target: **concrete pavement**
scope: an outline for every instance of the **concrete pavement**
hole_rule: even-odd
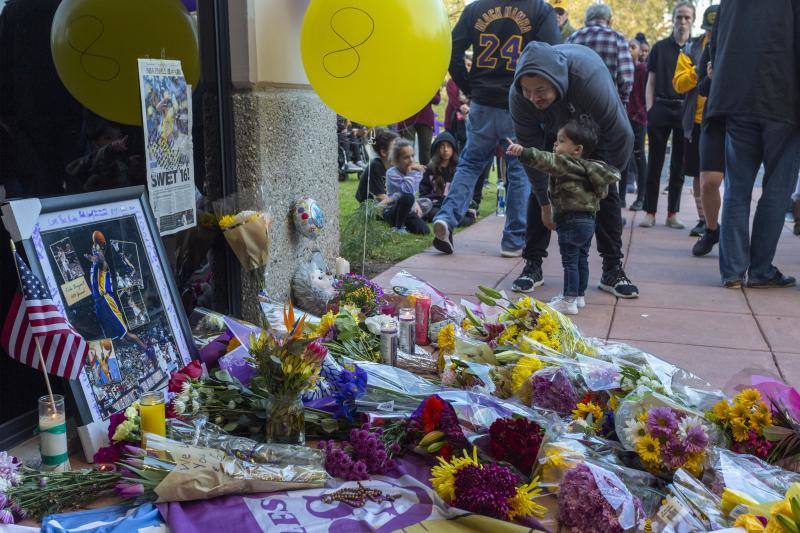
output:
[[[749,375],[755,373],[774,376],[800,386],[800,289],[734,290],[721,288],[718,267],[718,248],[704,258],[694,258],[690,251],[695,239],[687,236],[697,217],[693,198],[688,187],[682,196],[680,217],[687,226],[684,231],[664,227],[665,213],[658,213],[656,228],[638,228],[643,214],[623,210],[628,221],[623,238],[626,272],[640,290],[640,299],[618,300],[597,288],[601,272],[601,262],[594,245],[590,258],[590,286],[586,296],[587,305],[574,320],[585,335],[632,344],[685,368],[726,390],[749,382]],[[456,255],[444,256],[431,248],[400,263],[374,279],[385,287],[397,271],[405,269],[428,281],[458,301],[463,297],[475,301],[474,290],[481,284],[505,290],[512,295],[511,284],[524,267],[522,259],[506,259],[499,256],[499,242],[504,219],[491,216],[455,236]],[[564,282],[555,234],[543,267],[545,284],[533,293],[536,298],[547,301],[561,291]],[[788,275],[800,276],[800,238],[793,236],[790,224],[786,224],[776,256],[776,265]]]

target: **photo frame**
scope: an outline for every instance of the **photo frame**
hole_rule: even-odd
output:
[[[89,343],[89,354],[80,378],[69,382],[81,425],[104,420],[117,411],[123,410],[145,392],[166,389],[171,372],[181,368],[197,357],[197,352],[160,236],[143,186],[41,199],[42,209],[31,237],[22,242],[32,270],[47,286],[55,303],[73,326]]]

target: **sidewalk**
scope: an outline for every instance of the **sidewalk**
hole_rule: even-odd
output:
[[[717,386],[730,391],[736,385],[749,383],[749,375],[757,373],[778,377],[791,384],[800,383],[800,289],[730,290],[721,287],[718,269],[718,248],[704,258],[694,258],[689,251],[695,240],[687,234],[696,221],[696,211],[690,189],[686,187],[681,202],[681,218],[688,229],[676,230],[664,227],[665,213],[659,213],[656,228],[638,228],[642,214],[623,211],[628,221],[623,237],[626,272],[641,291],[638,300],[618,300],[597,288],[601,272],[601,262],[594,246],[590,258],[590,285],[586,297],[587,305],[574,320],[585,335],[632,344],[692,371]],[[522,259],[507,259],[499,257],[499,242],[504,219],[491,216],[455,236],[456,255],[444,256],[431,248],[398,264],[374,279],[386,288],[394,274],[403,268],[432,283],[457,302],[462,298],[474,299],[474,291],[480,283],[512,294],[510,285],[523,268]],[[546,301],[562,290],[562,272],[555,234],[543,267],[545,284],[532,294],[538,299]],[[800,276],[800,239],[792,235],[790,224],[786,224],[776,256],[776,265],[789,275]],[[666,196],[660,203],[666,208]]]

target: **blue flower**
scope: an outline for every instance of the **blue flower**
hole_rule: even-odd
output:
[[[367,374],[363,369],[355,365],[344,365],[339,374],[332,380],[333,396],[338,405],[336,416],[346,418],[351,422],[356,411],[355,401],[365,394],[367,386]]]

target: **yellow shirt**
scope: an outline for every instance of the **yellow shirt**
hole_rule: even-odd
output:
[[[686,94],[697,86],[698,79],[696,69],[690,57],[682,51],[679,55],[678,61],[673,79],[673,88],[680,94]],[[694,122],[699,125],[702,121],[703,111],[707,98],[697,94],[697,99]],[[707,46],[707,39],[704,39],[703,47]]]

